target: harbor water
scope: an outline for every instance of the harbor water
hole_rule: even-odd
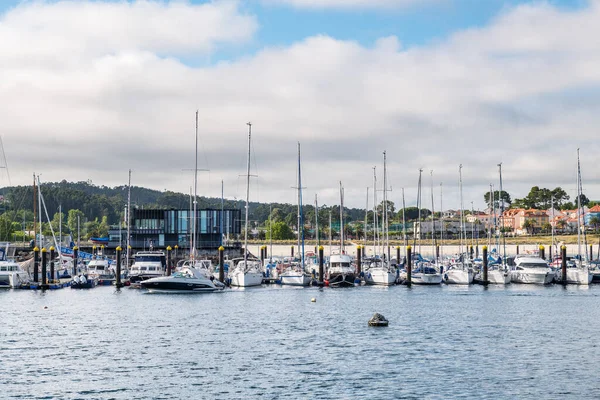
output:
[[[85,399],[178,398],[201,399],[255,398],[326,399],[405,398],[409,399],[486,398],[493,399],[600,398],[600,384],[597,371],[600,328],[600,286],[534,286],[511,284],[505,287],[455,286],[418,287],[358,287],[345,289],[291,288],[273,285],[250,289],[229,289],[219,293],[196,295],[147,294],[140,290],[99,287],[88,291],[65,289],[49,292],[9,290],[0,292],[3,316],[0,328],[0,374],[3,383],[0,398],[31,399],[70,398]],[[367,321],[377,311],[390,321],[388,328],[368,328]]]

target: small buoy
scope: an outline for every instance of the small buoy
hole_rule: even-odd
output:
[[[311,298],[311,302],[314,302],[312,303],[316,302],[316,298],[312,297],[314,298]]]
[[[48,309],[48,307],[46,306],[44,306],[44,309]]]

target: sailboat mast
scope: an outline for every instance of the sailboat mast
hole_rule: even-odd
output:
[[[459,180],[460,202],[460,246],[459,244],[461,258],[463,255],[463,231],[464,227],[463,226],[464,222],[463,215],[463,203],[462,182],[462,164],[460,164],[459,167]]]
[[[128,180],[128,187],[127,210],[127,238],[126,242],[127,248],[126,255],[127,253],[126,266],[127,271],[129,268],[130,253],[131,249],[130,242],[130,223],[131,219],[130,215],[131,201],[131,169],[129,169]]]
[[[58,248],[59,255],[61,251],[60,248],[62,244],[62,206],[63,205],[59,204],[59,235]]]
[[[316,229],[315,234],[316,232],[317,246],[317,250],[320,246],[320,242],[319,227],[318,214],[319,210],[318,205],[318,201],[317,194],[315,194],[315,221]]]
[[[300,143],[298,143],[298,179],[299,201],[299,212],[300,218],[299,235],[301,231],[301,245],[301,261],[302,271],[304,272],[305,268],[305,264],[304,233],[304,222],[303,217],[302,194],[301,168]]]
[[[221,180],[221,205],[220,226],[220,245],[224,244],[223,243],[224,219],[224,182],[225,181]]]
[[[432,248],[432,259],[434,259],[437,263],[437,260],[435,260],[435,233],[434,202],[433,180],[433,170],[430,170],[431,186],[431,203],[432,207],[431,212],[431,234],[432,240],[431,244]]]
[[[378,230],[379,226],[378,222],[377,203],[377,188],[376,169],[376,165],[371,169],[373,169],[373,182],[374,186],[373,195],[374,224],[374,248],[375,246],[374,253],[376,254],[380,254],[379,243],[379,234]]]
[[[250,166],[251,144],[251,126],[252,126],[251,122],[248,122],[248,146],[247,169],[246,195],[245,218],[245,224],[244,247],[244,266],[247,270],[248,266],[247,265],[248,243],[248,223],[249,201],[249,195],[250,173]]]
[[[444,237],[444,227],[443,196],[443,184],[444,183],[440,182],[440,256],[443,261],[443,251],[444,241],[443,243]]]
[[[37,200],[36,195],[36,189],[37,191],[36,185],[35,172],[33,175],[33,206],[34,216],[33,223],[34,243],[34,247],[38,246],[37,240],[35,240],[36,233],[37,229],[37,209],[36,204]],[[40,235],[40,239],[41,241],[41,237]]]
[[[552,211],[551,228],[551,248],[554,249],[554,254],[558,254],[556,252],[554,236],[555,236],[555,226],[556,220],[555,222],[554,202],[554,196],[551,196],[551,207]]]
[[[344,235],[343,216],[343,205],[344,191],[341,180],[340,182],[340,245],[341,253],[344,254]]]
[[[390,261],[390,257],[389,234],[388,208],[387,195],[387,170],[386,151],[383,152],[384,160],[384,212],[383,210],[384,216],[383,215],[384,221],[383,220],[384,229],[384,233],[385,245],[387,249],[387,258],[388,264]]]
[[[366,202],[365,213],[364,232],[364,240],[365,250],[366,252],[367,240],[367,234],[368,216],[369,192],[369,188],[367,185],[367,191]]]
[[[332,247],[332,215],[331,210],[330,208],[329,215],[329,257],[331,257]]]
[[[577,152],[577,233],[579,266],[581,266],[582,257],[581,246],[581,219],[582,215],[581,210],[582,212],[581,205],[581,186],[580,163],[580,158],[579,154],[580,150],[578,147]]]
[[[406,229],[405,224],[405,201],[404,188],[402,188],[402,222],[403,228],[402,226],[403,235],[403,239],[404,243],[405,251],[408,244],[407,241]]]
[[[499,168],[500,190],[498,198],[500,205],[500,214],[499,218],[501,223],[500,224],[500,235],[502,236],[503,246],[503,250],[502,259],[504,260],[506,253],[506,239],[504,235],[504,205],[503,192],[502,169],[502,163],[497,164]]]
[[[298,251],[301,252],[301,193],[300,170],[300,143],[298,142],[298,165],[297,188],[297,219],[298,235],[297,239],[298,245]],[[302,254],[301,257],[302,259]]]
[[[373,194],[373,215],[374,213],[373,221],[374,225],[373,235],[374,255],[379,254],[378,241],[378,225],[377,202],[377,198],[376,194],[377,190],[376,177],[376,166],[372,167],[373,171],[373,183],[374,187]]]
[[[196,111],[195,136],[195,157],[194,180],[193,208],[193,227],[192,250],[192,260],[195,260],[196,250],[197,245],[196,241],[197,219],[197,183],[198,161],[198,110]]]
[[[39,225],[39,229],[40,247],[44,247],[44,242],[42,238],[42,214],[41,193],[41,184],[39,178],[39,174],[37,178],[38,182],[37,192],[38,198],[38,211]]]
[[[417,199],[418,217],[418,228],[419,254],[421,254],[421,193],[422,173],[423,169],[419,169],[418,191]],[[416,239],[418,235],[413,235],[413,243]]]
[[[270,231],[269,236],[270,240],[269,247],[270,247],[269,252],[269,262],[273,261],[272,260],[272,204],[270,204],[269,207],[269,229]]]

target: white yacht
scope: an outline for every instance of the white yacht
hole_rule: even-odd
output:
[[[329,285],[331,287],[354,286],[354,282],[356,277],[355,269],[352,265],[352,260],[351,256],[341,253],[343,254],[332,254],[330,258],[327,273]]]
[[[282,285],[301,286],[309,286],[312,279],[311,275],[306,272],[302,267],[301,263],[293,263],[278,275]]]
[[[230,281],[232,286],[245,287],[258,286],[262,284],[263,277],[260,260],[256,259],[245,259],[241,258],[232,260],[234,267],[229,269],[228,274],[228,278]]]
[[[451,284],[468,285],[472,283],[474,276],[472,270],[462,263],[455,263],[447,267],[443,274],[443,281],[447,284]],[[488,281],[489,279],[489,273],[488,275]]]
[[[140,283],[142,287],[150,292],[173,293],[199,293],[212,292],[224,289],[224,284],[213,278],[209,279],[201,272],[192,266],[186,266],[168,276],[163,276],[147,279]]]
[[[215,278],[215,268],[213,265],[211,260],[194,260],[188,259],[183,262],[178,268],[179,269],[186,267],[193,267],[199,272],[209,279],[212,277]]]
[[[517,255],[514,259],[514,265],[511,271],[511,281],[515,283],[536,284],[548,284],[552,282],[555,274],[546,261],[538,256],[530,255]]]
[[[371,285],[378,285],[389,286],[395,284],[397,277],[395,271],[391,268],[389,264],[378,258],[368,259],[364,260],[364,273],[365,283]]]
[[[14,288],[18,287],[23,283],[27,283],[29,280],[29,274],[25,271],[20,268],[19,264],[12,260],[7,260],[3,253],[3,257],[0,261],[0,288]]]
[[[87,268],[87,273],[89,278],[93,279],[97,279],[99,285],[111,285],[116,279],[115,273],[110,266],[108,259],[102,258],[96,258],[88,262]]]
[[[138,252],[134,255],[134,263],[131,265],[129,273],[131,283],[135,284],[147,279],[158,277],[164,275],[164,271],[166,266],[166,260],[164,252],[160,251],[144,251]]]
[[[594,275],[592,271],[590,271],[589,266],[583,263],[579,260],[575,260],[575,262],[571,262],[567,263],[566,276],[566,283],[569,284],[584,285],[588,285],[593,281]],[[563,282],[563,276],[561,266],[555,271],[555,281],[560,283]]]
[[[442,275],[439,271],[434,264],[427,262],[421,262],[414,271],[411,272],[411,284],[419,284],[432,285],[441,284],[442,280]]]

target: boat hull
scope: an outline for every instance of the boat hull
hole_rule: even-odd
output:
[[[279,276],[282,285],[299,286],[309,286],[311,281],[311,276],[304,274],[283,274]]]
[[[589,272],[588,268],[567,268],[567,277],[566,282],[567,284],[584,285],[588,285],[592,282],[593,278],[593,274]],[[555,280],[558,282],[562,283],[562,270],[557,270]]]
[[[442,280],[442,274],[437,273],[435,274],[413,273],[411,275],[411,283],[421,285],[437,285],[441,284]]]
[[[513,270],[510,275],[511,279],[511,282],[515,283],[528,284],[538,284],[542,285],[549,284],[553,281],[554,277],[554,273],[550,271],[538,270],[527,271],[521,270]]]
[[[263,278],[262,273],[256,272],[247,272],[245,273],[241,272],[232,273],[230,277],[232,286],[241,287],[247,287],[258,286],[262,284]]]
[[[371,285],[376,285],[389,286],[395,284],[397,279],[396,274],[391,272],[386,268],[373,268],[365,271],[365,283]]]
[[[354,282],[356,277],[354,273],[331,273],[329,279],[329,287],[350,287],[354,286]]]
[[[166,281],[160,282],[153,282],[148,280],[141,282],[141,286],[151,292],[158,293],[156,292],[169,293],[188,293],[209,292],[213,292],[220,289],[220,288],[204,283],[178,282],[170,282]]]
[[[470,270],[452,269],[447,271],[443,275],[443,281],[447,284],[451,284],[468,285],[473,282],[473,274]]]
[[[23,284],[29,282],[29,275],[24,271],[10,271],[6,272],[2,272],[0,275],[0,288],[4,288],[8,289],[13,288],[18,288]]]

